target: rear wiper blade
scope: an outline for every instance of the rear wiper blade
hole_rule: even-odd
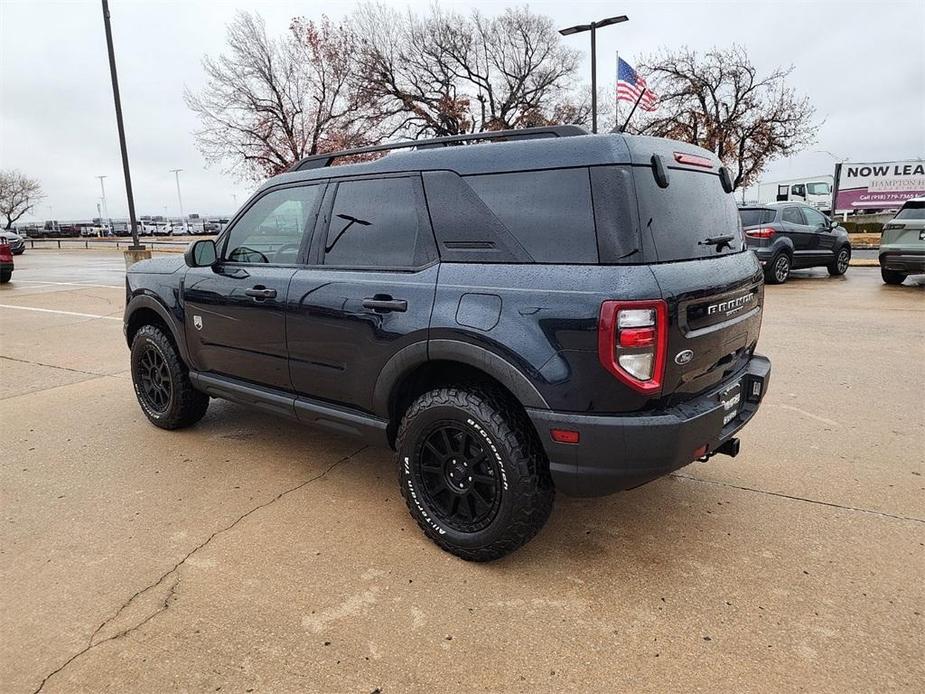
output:
[[[725,247],[733,248],[731,243],[736,237],[732,235],[722,235],[720,236],[709,237],[698,242],[698,245],[716,246],[716,251],[719,252]]]

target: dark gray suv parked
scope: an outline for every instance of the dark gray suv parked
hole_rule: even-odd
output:
[[[555,491],[589,497],[631,488],[714,454],[737,455],[737,433],[756,413],[768,386],[771,363],[756,352],[763,311],[762,272],[755,255],[745,249],[728,174],[713,153],[675,141],[619,135],[590,135],[572,126],[434,139],[309,157],[263,185],[216,240],[196,240],[183,258],[159,258],[135,264],[128,272],[125,327],[137,400],[151,423],[168,430],[193,425],[204,416],[211,397],[230,399],[302,422],[358,436],[395,450],[400,488],[412,516],[435,544],[467,560],[491,560],[512,551],[536,535],[550,514]]]
[[[851,255],[851,247],[846,230],[813,207],[802,203],[784,202],[757,206],[742,207],[739,211],[748,247],[755,252],[764,269],[765,278],[768,283],[775,284],[783,283],[789,278],[791,270],[815,267],[826,267],[832,276],[843,275],[847,271]]]

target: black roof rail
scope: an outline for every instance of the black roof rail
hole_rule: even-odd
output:
[[[527,128],[510,130],[490,131],[465,135],[449,136],[418,140],[403,141],[350,149],[315,155],[303,158],[294,163],[287,172],[329,167],[335,159],[349,156],[376,152],[410,148],[425,149],[449,146],[488,140],[505,140],[505,141],[587,135],[587,131],[577,125],[560,125],[555,126]]]

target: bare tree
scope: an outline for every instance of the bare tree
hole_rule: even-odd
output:
[[[408,130],[412,136],[437,136],[568,122],[582,122],[589,111],[584,98],[570,89],[579,63],[579,53],[563,46],[550,18],[531,13],[527,8],[508,9],[497,17],[487,17],[475,11],[467,17],[435,7],[427,14],[401,13],[380,5],[365,4],[354,16],[361,37],[361,60],[367,86],[382,112],[389,115],[395,128]]]
[[[6,219],[4,229],[10,230],[15,222],[30,211],[44,197],[39,180],[28,177],[17,170],[2,170],[0,174],[0,215]]]
[[[279,173],[303,156],[376,141],[380,137],[374,128],[380,119],[368,109],[363,90],[358,87],[358,70],[355,64],[357,37],[346,24],[336,25],[324,17],[319,23],[295,18],[287,35],[280,39],[269,38],[263,19],[259,15],[240,12],[227,29],[227,52],[217,58],[205,57],[202,63],[209,82],[198,94],[187,90],[185,95],[188,106],[199,115],[202,126],[196,135],[200,150],[210,163],[224,162],[232,172],[256,178]]]
[[[761,77],[742,46],[734,46],[728,49],[714,49],[702,55],[685,47],[677,51],[663,51],[640,62],[639,69],[649,80],[650,86],[659,98],[657,110],[651,114],[639,114],[627,129],[639,133],[672,138],[695,144],[715,152],[731,172],[735,187],[749,185],[757,179],[770,160],[795,153],[814,141],[819,125],[814,119],[815,111],[807,97],[798,95],[786,82],[793,68],[778,68]]]

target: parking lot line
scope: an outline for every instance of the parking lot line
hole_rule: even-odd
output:
[[[44,281],[25,279],[27,280],[22,280],[16,279],[17,284],[35,284],[44,285],[67,286],[98,288],[104,288],[123,289],[123,285],[109,285],[73,282],[62,282]]]
[[[122,321],[122,317],[118,316],[109,316],[59,310],[31,307],[0,304],[0,308],[30,311],[46,313],[66,315],[71,316],[92,318],[118,321]]]

